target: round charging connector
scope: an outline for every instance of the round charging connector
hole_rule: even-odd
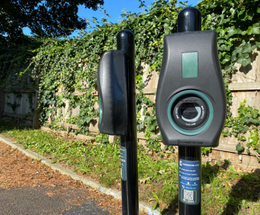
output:
[[[180,108],[179,114],[184,121],[189,122],[196,122],[199,117],[200,117],[201,113],[201,107],[196,103],[184,103],[186,104],[182,104],[182,106]]]
[[[174,129],[183,134],[188,135],[196,135],[204,131],[208,128],[212,121],[213,117],[213,106],[211,102],[207,96],[203,93],[199,91],[191,90],[185,90],[173,96],[169,103],[167,111],[167,115],[170,122]]]
[[[191,130],[197,129],[203,125],[208,117],[208,108],[206,104],[200,97],[190,96],[183,96],[185,97],[181,97],[173,104],[172,113],[173,119],[175,123],[179,126],[184,129]]]

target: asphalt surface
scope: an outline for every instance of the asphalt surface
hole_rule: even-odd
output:
[[[74,205],[72,201],[71,203],[69,199],[73,200],[77,194],[74,190],[70,190],[64,195],[55,195],[51,197],[47,194],[49,189],[40,187],[24,187],[26,188],[6,189],[0,188],[0,214],[3,215],[52,215],[56,214],[69,215],[107,215],[110,213],[104,210],[100,207],[96,205],[90,200],[84,203],[79,206]]]

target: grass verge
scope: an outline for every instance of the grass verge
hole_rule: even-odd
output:
[[[120,168],[120,145],[116,143],[110,144],[96,144],[89,142],[83,142],[68,138],[64,138],[59,135],[38,130],[33,130],[1,120],[0,123],[0,134],[13,138],[17,143],[50,159],[55,163],[56,162],[66,166],[79,174],[98,180],[103,185],[117,189],[121,189]],[[259,214],[260,208],[260,176],[257,170],[244,171],[241,168],[233,166],[227,161],[211,165],[208,163],[202,165],[202,214]],[[161,158],[149,155],[143,146],[138,145],[138,166],[139,188],[139,199],[143,201],[151,203],[155,207],[159,206],[162,211],[178,211],[178,162],[172,158]]]

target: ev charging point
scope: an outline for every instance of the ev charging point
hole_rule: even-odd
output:
[[[116,50],[112,50],[104,53],[100,61],[98,69],[98,81],[99,103],[99,110],[100,114],[98,127],[99,127],[100,132],[107,134],[116,135],[122,135],[126,133],[127,127],[127,107],[126,72],[127,72],[125,55],[122,51]]]
[[[120,152],[121,162],[121,179],[122,201],[122,215],[139,215],[138,186],[137,145],[136,118],[135,91],[135,60],[134,56],[135,50],[133,33],[128,30],[121,30],[117,36],[117,50],[112,50],[104,53],[99,63],[97,80],[98,84],[99,106],[100,116],[98,126],[101,133],[120,136],[121,142]]]
[[[181,11],[178,16],[178,33],[171,34],[164,36],[164,51],[162,64],[156,96],[156,114],[164,145],[172,145],[179,146],[179,215],[197,215],[201,214],[201,147],[216,147],[224,124],[226,113],[226,96],[222,74],[218,57],[217,44],[217,35],[215,31],[200,31],[201,27],[201,18],[199,10],[193,7],[188,7]]]
[[[218,60],[217,43],[217,37],[215,31],[191,31],[166,35],[164,39],[164,54],[157,92],[157,96],[156,107],[159,126],[161,131],[164,144],[169,145],[173,145],[199,147],[211,146],[213,147],[218,146],[219,137],[223,127],[226,111],[226,105],[225,90],[220,67]]]

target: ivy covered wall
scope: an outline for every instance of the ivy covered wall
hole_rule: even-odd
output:
[[[155,115],[155,104],[153,99],[144,92],[144,84],[145,67],[149,66],[149,71],[159,74],[162,61],[164,35],[177,32],[177,17],[180,10],[187,6],[183,4],[177,5],[177,1],[156,0],[150,9],[144,7],[144,13],[126,13],[122,15],[122,23],[108,23],[105,17],[101,23],[97,22],[92,32],[83,32],[81,36],[74,38],[54,38],[44,39],[28,38],[26,44],[14,44],[7,46],[2,46],[0,52],[0,74],[1,84],[5,84],[7,71],[14,69],[21,75],[25,75],[29,70],[33,77],[40,80],[37,89],[40,114],[40,121],[43,126],[50,120],[54,123],[67,121],[67,123],[76,124],[79,130],[75,131],[84,134],[89,134],[89,126],[98,116],[96,89],[97,68],[101,55],[106,51],[116,48],[116,34],[123,29],[130,29],[135,35],[136,64],[137,112],[137,127],[139,132],[144,132],[150,149],[156,151],[160,150],[160,135],[153,136],[159,132]],[[232,101],[232,95],[228,85],[238,70],[238,66],[246,68],[258,54],[252,51],[260,49],[260,3],[256,0],[204,0],[196,6],[202,13],[202,30],[215,30],[218,34],[218,45],[219,57],[226,86],[228,103],[230,108]],[[249,149],[254,149],[259,153],[259,111],[242,103],[238,116],[234,117],[229,108],[225,127],[223,135],[233,136],[242,142],[238,148],[241,152],[246,145]],[[69,108],[67,112],[78,110],[78,116],[69,116],[61,111],[65,107]],[[252,131],[249,140],[244,136],[245,128]],[[97,136],[98,140],[106,141],[107,135]]]

